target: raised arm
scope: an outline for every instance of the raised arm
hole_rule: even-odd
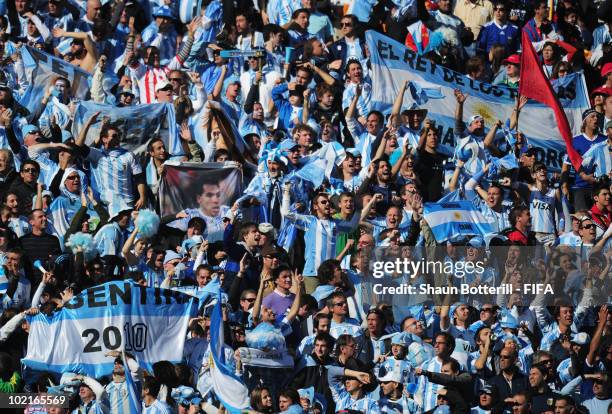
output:
[[[304,125],[308,122],[310,109],[310,93],[311,93],[310,89],[305,89],[303,93],[303,104],[302,117],[301,121]]]
[[[408,155],[411,151],[411,148],[409,144],[409,140],[407,139],[406,139],[402,148],[402,151],[399,158],[396,162],[392,167],[392,169],[391,173],[392,177],[396,177],[400,170],[403,162]]]
[[[87,32],[67,32],[60,28],[53,28],[53,37],[58,38],[65,37],[69,37],[74,39],[83,40],[85,48],[87,52],[85,59],[86,64],[80,67],[90,72],[92,71],[98,59],[98,54],[97,49],[95,45]]]
[[[454,93],[457,103],[455,111],[455,131],[454,131],[457,136],[461,136],[465,129],[465,125],[463,122],[463,113],[464,103],[468,96],[468,95],[462,93],[459,89],[455,89]]]
[[[223,84],[227,73],[227,67],[228,66],[224,65],[221,70],[221,74],[215,85],[213,90],[212,95],[213,100],[219,101],[220,100],[220,96],[223,88]]]
[[[608,310],[607,305],[602,305],[598,313],[598,323],[590,344],[588,353],[586,359],[587,364],[591,367],[595,365],[595,360],[601,341],[602,336],[606,326],[608,314]]]
[[[390,119],[398,119],[401,109],[403,102],[404,95],[407,88],[409,82],[405,81],[402,85],[394,102],[391,112]],[[399,124],[399,122],[396,123]]]
[[[138,233],[138,228],[135,228],[125,242],[122,248],[122,253],[127,262],[128,266],[134,266],[138,264],[139,260],[137,256],[135,256],[131,249],[134,242]]]
[[[361,95],[362,91],[362,87],[361,85],[357,85],[355,91],[355,95],[352,100],[347,110],[346,116],[346,120],[354,118],[354,116],[357,105],[359,98]]]
[[[335,84],[336,80],[328,73],[315,65],[313,65],[309,62],[303,63],[303,67],[310,69],[314,72],[327,84],[331,86]]]
[[[497,120],[493,126],[489,130],[486,135],[483,143],[485,147],[491,151],[494,156],[499,157],[504,156],[494,144],[494,139],[498,130],[503,124],[501,120]]]
[[[102,113],[98,111],[89,117],[89,118],[83,126],[75,142],[75,145],[81,147],[85,146],[85,142],[90,126],[96,122],[97,122],[97,117]]]
[[[289,324],[293,321],[298,314],[301,303],[302,296],[304,289],[304,280],[303,276],[298,274],[294,271],[292,274],[293,279],[293,283],[297,285],[297,289],[294,300],[290,309],[288,313],[285,318]]]
[[[518,125],[520,112],[527,103],[528,102],[528,98],[524,96],[518,96],[517,99],[516,107],[514,108],[512,113],[510,117],[510,120],[509,127],[511,130],[516,128]]]
[[[458,159],[455,163],[455,168],[453,174],[449,183],[449,187],[450,191],[456,191],[458,182],[461,171],[465,163],[462,161]]]
[[[263,293],[265,289],[267,281],[271,280],[271,275],[267,275],[260,278],[260,283],[255,302],[253,306],[252,317],[254,324],[257,324],[259,321],[259,317],[261,312],[261,308],[263,297]]]

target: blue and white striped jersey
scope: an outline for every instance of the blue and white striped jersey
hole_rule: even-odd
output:
[[[612,146],[606,140],[592,146],[583,156],[582,166],[588,171],[593,171],[596,178],[599,177],[607,176],[610,171],[612,171],[612,155],[611,157]]]
[[[95,400],[91,400],[88,404],[80,404],[76,409],[72,411],[72,414],[104,414],[105,412],[101,403]]]
[[[142,407],[142,414],[172,414],[173,412],[171,408],[167,404],[160,401],[156,399],[151,405],[147,407],[143,400]]]
[[[535,232],[544,233],[555,233],[557,226],[555,215],[556,210],[561,216],[560,211],[561,206],[556,197],[556,190],[553,188],[548,188],[545,193],[532,186],[531,188],[529,204],[531,216],[531,230]]]
[[[415,340],[409,345],[406,359],[409,361],[410,365],[414,368],[421,366],[425,362],[434,357],[434,351],[432,345],[429,344],[423,341],[419,342]]]
[[[420,406],[413,399],[403,396],[397,400],[392,400],[386,397],[381,398],[378,402],[379,409],[381,413],[390,413],[413,414],[421,414],[422,412]]]
[[[160,55],[160,62],[163,66],[167,64],[177,55],[177,34],[173,28],[168,32],[161,33],[155,21],[153,22],[142,31],[142,41],[145,46],[155,46],[159,49]]]
[[[106,404],[109,408],[109,414],[130,414],[130,407],[129,394],[126,381],[118,382],[111,381],[105,388],[106,400]]]
[[[288,212],[285,216],[285,218],[295,223],[297,228],[305,231],[305,264],[302,275],[313,277],[317,275],[317,270],[322,261],[336,258],[336,237],[339,232],[350,232],[358,226],[360,215],[355,213],[350,221],[334,219],[320,219],[314,216]]]
[[[363,335],[363,330],[355,319],[350,318],[346,318],[344,322],[338,323],[332,320],[330,326],[329,333],[334,339],[338,339],[339,335],[347,334],[352,336],[356,338]]]
[[[100,256],[111,255],[120,255],[122,247],[126,239],[126,235],[116,222],[112,222],[105,225],[98,231],[94,237],[94,244]]]
[[[330,366],[328,369],[328,379],[333,399],[336,405],[336,411],[345,410],[356,410],[365,413],[379,413],[379,407],[376,401],[365,394],[360,399],[354,399],[346,390],[342,384],[341,381],[344,371],[343,367]]]
[[[546,351],[550,351],[553,344],[560,336],[560,331],[558,326],[556,322],[554,322],[554,327],[547,332],[543,337],[540,345],[540,349]],[[575,335],[576,332],[573,324],[572,327],[572,331]]]
[[[412,381],[412,367],[409,361],[405,359],[397,359],[394,357],[390,357],[383,361],[380,365],[378,372],[378,376],[382,377],[390,372],[396,372],[400,374],[401,382],[405,385]]]
[[[269,19],[270,23],[276,24],[282,26],[290,22],[291,21],[291,17],[294,11],[302,7],[300,0],[271,0],[268,4],[267,8],[267,12]]]
[[[87,158],[91,165],[93,178],[91,183],[93,188],[100,194],[100,198],[105,204],[109,204],[117,194],[121,194],[124,201],[131,207],[135,200],[133,188],[133,184],[134,176],[142,173],[142,169],[132,152],[122,148],[114,148],[108,151],[91,147]]]
[[[362,116],[363,117],[367,117],[371,109],[371,101],[372,87],[370,79],[364,79],[361,85],[362,87],[362,92],[357,102],[357,106],[356,108],[357,112],[356,117]],[[356,89],[357,85],[351,82],[346,82],[345,88],[343,92],[342,103],[342,108],[345,109],[349,107],[356,93]]]
[[[575,247],[579,246],[582,241],[579,235],[574,234],[574,233],[575,232],[571,231],[565,233],[558,237],[558,244],[561,245]]]
[[[441,385],[430,382],[426,376],[423,375],[419,377],[417,392],[415,394],[418,403],[420,398],[422,401],[420,405],[425,412],[432,409],[437,405],[437,393],[439,389],[444,388]],[[440,373],[442,366],[442,361],[437,357],[435,357],[425,362],[419,367],[426,371]]]
[[[483,200],[476,194],[476,198],[473,199],[473,203],[480,211],[485,218],[487,222],[491,224],[494,232],[498,233],[506,229],[511,227],[509,220],[509,215],[511,207],[502,203],[501,211],[498,212],[489,207],[487,203]]]
[[[376,140],[376,136],[371,134],[358,122],[356,118],[346,118],[347,126],[355,141],[355,148],[359,151],[362,156],[361,166],[362,168],[367,168],[371,161],[371,149],[372,143]]]

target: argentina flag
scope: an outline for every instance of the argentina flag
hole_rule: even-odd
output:
[[[142,411],[142,406],[136,386],[127,362],[127,358],[124,349],[122,355],[124,363],[125,375],[129,401],[130,413],[135,414],[140,414]]]
[[[0,266],[0,295],[5,295],[8,288],[9,282],[5,274],[3,266]]]
[[[244,384],[234,373],[231,367],[226,364],[223,351],[224,345],[224,340],[223,323],[221,305],[221,299],[219,299],[213,310],[210,329],[210,370],[213,383],[213,389],[216,396],[230,414],[239,414],[244,410],[249,410],[249,400],[248,389]]]
[[[446,241],[450,238],[458,236],[466,236],[483,235],[493,232],[492,228],[483,215],[476,209],[471,201],[463,200],[440,203],[425,203],[424,208],[424,217],[431,229],[437,242],[441,243]]]

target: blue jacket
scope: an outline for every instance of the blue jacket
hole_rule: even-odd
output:
[[[499,27],[493,20],[484,25],[479,34],[478,43],[478,53],[488,53],[491,48],[495,45],[501,45],[505,47],[506,55],[513,54],[518,50],[521,39],[520,31],[518,27],[508,22],[503,27]]]
[[[343,38],[333,43],[330,49],[330,52],[333,58],[332,60],[342,59],[343,67],[347,62],[347,51],[348,47],[345,38]],[[364,47],[365,39],[360,37],[359,40],[362,56],[366,57],[365,56]]]
[[[283,83],[274,87],[272,90],[272,98],[276,107],[277,107],[279,112],[279,116],[278,129],[283,129],[288,131],[295,126],[291,119],[291,115],[293,111],[293,107],[287,99],[283,95],[288,89],[287,83]]]

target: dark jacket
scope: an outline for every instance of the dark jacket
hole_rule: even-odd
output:
[[[32,184],[25,183],[21,177],[17,177],[12,183],[7,191],[17,194],[19,201],[19,210],[21,215],[27,215],[32,209],[33,202],[33,198],[37,192],[37,188],[36,181]]]
[[[513,375],[511,383],[511,388],[506,380],[501,373],[491,378],[488,382],[497,390],[498,402],[495,407],[500,409],[505,405],[504,400],[509,397],[510,397],[519,392],[525,392],[529,389],[528,377],[524,375],[515,367],[514,375]]]
[[[326,365],[333,365],[334,363],[333,359],[329,357],[322,361],[319,360],[314,354],[305,356],[305,365],[302,361],[302,369],[298,364],[298,371],[291,384],[291,388],[298,389],[313,386],[314,388],[314,392],[325,396],[326,401],[333,401],[329,385]]]
[[[330,53],[332,57],[331,61],[341,59],[344,67],[347,62],[347,54],[348,46],[344,37],[333,43],[330,49]],[[359,37],[359,41],[361,50],[363,55],[365,56],[364,45],[366,40],[362,37]]]
[[[452,412],[458,414],[469,413],[472,400],[474,399],[473,390],[474,378],[469,372],[462,372],[457,375],[451,375],[440,373],[425,371],[424,374],[431,382],[445,386],[447,389],[447,397],[452,407]]]

